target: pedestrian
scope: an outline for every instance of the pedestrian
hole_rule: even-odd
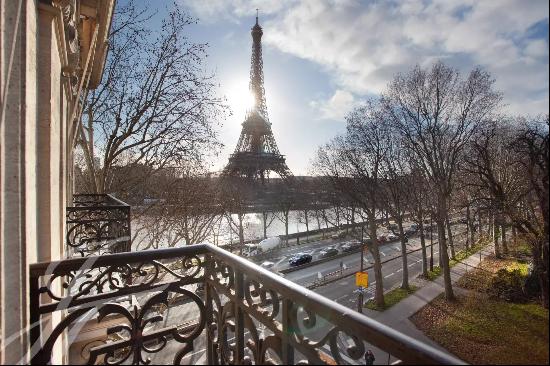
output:
[[[370,350],[368,350],[365,354],[365,359],[366,365],[373,365],[375,360],[375,358],[373,352]]]

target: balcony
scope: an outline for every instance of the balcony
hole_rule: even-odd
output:
[[[45,364],[51,362],[57,354],[68,354],[70,363],[195,364],[364,364],[365,349],[376,348],[386,351],[405,363],[426,364],[455,364],[461,362],[433,348],[389,328],[371,319],[289,281],[223,249],[207,244],[199,244],[186,247],[73,258],[57,262],[33,264],[30,268],[30,311],[32,327],[30,332],[32,364]]]
[[[68,257],[110,254],[131,251],[131,235],[130,206],[108,194],[76,194],[73,199],[73,206],[67,208],[66,218],[67,226],[66,242]]]

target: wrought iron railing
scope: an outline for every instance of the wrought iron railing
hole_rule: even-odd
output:
[[[78,194],[73,196],[73,206],[67,208],[67,229],[66,240],[68,256],[81,256],[110,254],[131,251],[131,225],[130,206],[108,194]]]
[[[105,333],[81,354],[83,363],[197,363],[193,355],[204,349],[207,364],[324,363],[363,363],[365,351],[369,346],[384,350],[406,363],[449,364],[462,362],[283,278],[229,252],[207,243],[185,247],[70,259],[57,262],[33,264],[30,269],[30,311],[32,323],[30,334],[32,363],[43,364],[51,362],[55,344],[63,338],[72,344],[81,327],[91,324],[98,328],[103,322]],[[197,285],[205,290],[197,294]]]

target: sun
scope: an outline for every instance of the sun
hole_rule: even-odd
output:
[[[238,117],[240,116],[244,117],[247,111],[253,108],[255,103],[253,94],[249,91],[249,85],[247,81],[240,81],[232,84],[229,87],[226,95],[228,103],[234,115]]]

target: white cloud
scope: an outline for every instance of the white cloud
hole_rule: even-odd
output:
[[[324,107],[316,104],[325,116],[331,115],[332,106],[338,103],[335,97],[343,103],[346,98],[381,92],[397,72],[408,70],[416,64],[427,66],[438,58],[466,72],[478,65],[485,67],[497,80],[496,87],[502,91],[510,110],[528,113],[548,112],[548,41],[542,38],[532,39],[528,31],[535,23],[548,19],[548,0],[485,0],[405,0],[361,2],[356,0],[329,0],[277,1],[273,0],[237,1],[230,2],[219,0],[213,1],[188,0],[184,3],[200,15],[208,14],[210,18],[238,19],[244,16],[252,16],[257,6],[266,17],[264,38],[265,43],[282,51],[321,65],[333,78],[337,91]]]
[[[269,44],[283,51],[315,62],[327,68],[335,77],[338,88],[360,94],[381,92],[396,72],[409,70],[414,64],[427,65],[440,58],[463,71],[468,71],[478,64],[488,69],[497,80],[496,86],[504,92],[505,102],[515,111],[521,111],[526,101],[535,96],[540,101],[528,104],[542,109],[536,112],[548,111],[548,44],[546,40],[526,40],[526,34],[529,27],[548,17],[548,1],[435,1],[372,2],[364,4],[354,1],[326,1],[310,0],[300,2],[279,13],[266,24],[265,40]]]
[[[320,116],[320,118],[326,119],[330,119],[339,121],[343,121],[347,113],[353,109],[358,103],[353,94],[347,91],[338,89],[330,99],[326,100],[319,100],[311,101],[310,105]]]
[[[260,17],[263,15],[269,15],[280,11],[289,5],[292,0],[235,0],[231,1],[223,0],[179,0],[185,6],[196,16],[200,18],[201,22],[215,22],[219,19],[224,19],[239,23],[239,18],[254,16],[256,13],[256,9],[259,9]]]

